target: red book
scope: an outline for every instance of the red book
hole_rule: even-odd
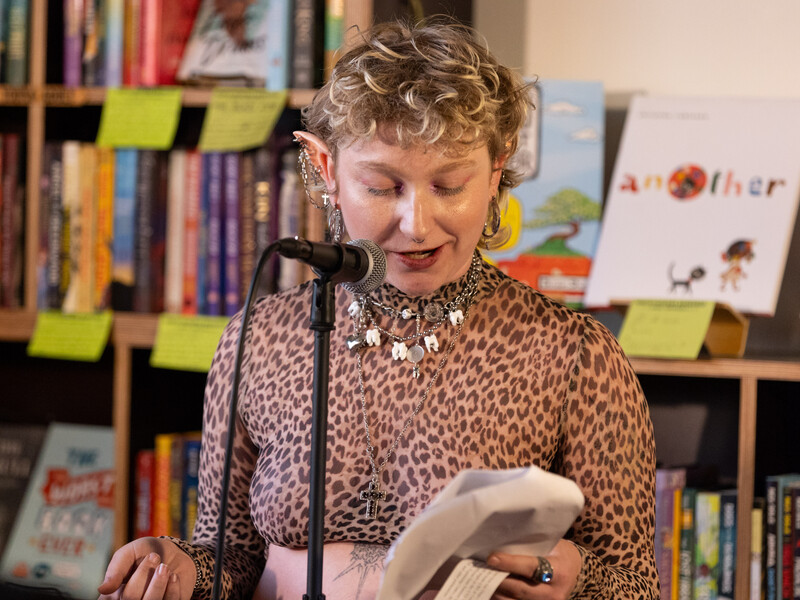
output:
[[[199,0],[176,0],[163,2],[161,12],[161,33],[159,42],[158,76],[158,85],[174,85],[176,81],[176,75],[181,62],[186,44],[190,36],[199,7]]]
[[[183,314],[198,314],[197,295],[198,255],[200,209],[201,199],[201,168],[202,158],[200,153],[196,150],[190,150],[186,152],[185,167],[184,232],[183,273],[183,301],[182,310]]]
[[[3,134],[2,143],[2,201],[0,211],[0,233],[2,237],[0,244],[0,306],[7,308],[17,308],[22,304],[21,292],[22,270],[22,230],[23,224],[21,191],[18,184],[21,151],[19,134]]]
[[[162,18],[162,0],[141,0],[140,58],[140,70],[141,86],[156,86],[159,82],[159,64],[161,40]],[[181,4],[175,0],[167,0],[166,4]]]
[[[153,535],[153,500],[154,466],[155,462],[154,455],[154,450],[150,449],[141,450],[136,454],[135,471],[135,505],[134,528],[134,538],[149,536]]]

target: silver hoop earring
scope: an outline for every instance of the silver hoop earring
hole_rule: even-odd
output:
[[[483,229],[483,236],[486,238],[491,238],[495,236],[500,229],[501,219],[501,214],[496,194],[491,199],[489,206],[489,214]]]
[[[335,243],[339,243],[343,237],[344,231],[344,225],[342,211],[338,206],[333,206],[333,209],[329,211],[328,220],[328,224],[331,241]]]

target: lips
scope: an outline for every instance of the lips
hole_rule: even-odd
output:
[[[435,251],[435,249],[430,250],[410,252],[401,253],[405,256],[413,260],[419,260],[424,259],[432,255]]]

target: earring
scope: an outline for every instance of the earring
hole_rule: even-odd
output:
[[[333,209],[329,211],[328,218],[328,224],[331,240],[332,242],[339,243],[343,237],[344,231],[344,223],[341,209],[337,206],[331,205]]]
[[[483,229],[483,236],[486,238],[491,238],[495,236],[500,229],[501,219],[501,214],[499,205],[497,199],[497,195],[493,195],[490,202],[489,207],[490,214],[488,217]]]
[[[300,150],[298,154],[298,169],[302,180],[305,193],[309,201],[315,208],[322,209],[326,209],[329,204],[329,193],[320,172],[319,168],[312,164],[306,143],[302,139],[296,138],[293,140],[300,145]],[[321,191],[321,196],[322,204],[316,201],[311,192],[316,192]]]

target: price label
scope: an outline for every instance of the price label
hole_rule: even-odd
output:
[[[108,311],[100,313],[79,313],[69,314],[53,311],[39,312],[33,335],[27,349],[28,356],[92,362],[99,360],[108,341],[112,320],[112,313]]]
[[[215,350],[224,329],[229,320],[229,317],[189,316],[163,313],[159,318],[156,338],[150,360],[150,366],[170,369],[203,372],[207,372],[210,368]]]

